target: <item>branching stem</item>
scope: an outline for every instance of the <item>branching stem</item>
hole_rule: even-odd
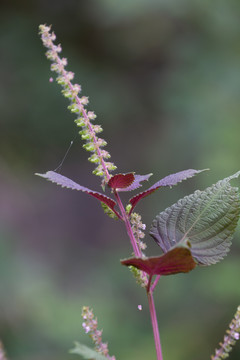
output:
[[[162,275],[157,275],[150,289],[153,294],[153,292],[154,290],[161,276]]]
[[[83,127],[83,131],[79,132],[84,140],[88,140],[84,146],[86,150],[94,153],[92,157],[89,158],[91,162],[97,163],[99,164],[93,173],[99,176],[103,176],[104,180],[103,184],[105,184],[109,181],[110,177],[109,171],[115,170],[116,166],[112,163],[104,160],[110,157],[109,153],[100,149],[107,144],[103,139],[98,138],[96,134],[101,131],[96,131],[96,126],[92,125],[91,122],[96,116],[91,112],[87,112],[84,107],[88,103],[88,99],[85,97],[79,98],[78,94],[81,88],[78,84],[73,85],[71,81],[74,77],[74,74],[64,69],[67,64],[67,59],[63,58],[61,59],[58,54],[61,52],[61,46],[53,44],[56,38],[55,33],[50,33],[51,27],[44,25],[40,25],[40,33],[44,46],[48,49],[47,54],[48,59],[52,60],[51,70],[54,71],[59,75],[57,81],[63,88],[63,95],[71,100],[71,105],[68,107],[71,112],[78,114],[78,118],[75,121],[77,125]],[[163,360],[162,356],[159,332],[156,313],[153,296],[153,292],[160,277],[157,276],[152,286],[151,285],[152,276],[148,277],[147,293],[152,324],[155,344],[157,356],[157,360]],[[121,213],[121,218],[124,222],[134,253],[136,257],[142,257],[143,255],[141,249],[135,236],[130,221],[130,216],[126,211],[123,205],[118,192],[115,189],[114,194]],[[6,358],[1,357],[1,343],[0,346],[0,360]],[[88,329],[86,323],[84,328]],[[116,212],[115,212],[118,217],[120,215]]]
[[[137,243],[137,242],[133,233],[129,218],[123,205],[119,195],[117,191],[114,191],[115,196],[120,210],[122,215],[123,220],[125,224],[126,229],[132,245],[134,253],[136,257],[141,257],[142,255]]]
[[[156,350],[157,360],[163,360],[161,347],[159,330],[156,312],[153,295],[153,292],[158,281],[160,277],[161,276],[157,276],[151,288],[151,284],[152,276],[149,276],[149,278],[147,288],[147,293],[150,313],[153,331],[155,346]],[[131,242],[135,256],[137,257],[141,257],[142,255],[132,230],[128,215],[123,205],[119,195],[117,191],[114,192],[114,193],[125,224],[127,232]]]

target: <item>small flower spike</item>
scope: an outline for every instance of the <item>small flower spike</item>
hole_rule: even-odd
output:
[[[82,315],[83,321],[82,325],[84,330],[86,334],[89,334],[95,346],[95,350],[99,353],[103,355],[108,359],[111,360],[116,360],[115,356],[110,356],[108,352],[108,344],[102,342],[102,330],[97,329],[98,325],[97,318],[94,318],[94,316],[93,311],[86,306],[85,305],[82,309]]]
[[[1,342],[0,340],[0,360],[7,360],[7,358],[6,358],[2,343]]]
[[[146,225],[142,223],[141,218],[141,216],[137,213],[133,212],[135,213],[131,213],[130,222],[131,220],[132,230],[138,244],[139,248],[141,251],[146,249],[147,245],[142,240],[145,236],[144,232],[142,232],[146,229]]]
[[[101,149],[108,143],[104,140],[96,135],[103,131],[100,125],[93,125],[91,122],[95,120],[96,116],[93,111],[88,111],[84,108],[88,103],[88,99],[86,96],[78,97],[81,90],[81,86],[77,84],[73,84],[72,81],[74,78],[74,73],[65,69],[67,62],[67,58],[60,58],[59,54],[62,50],[61,45],[55,45],[54,42],[56,39],[54,32],[51,32],[51,26],[39,25],[39,31],[43,44],[48,50],[46,53],[47,58],[52,62],[51,69],[58,74],[57,81],[63,88],[62,95],[70,100],[70,104],[68,108],[72,113],[76,114],[77,117],[75,121],[76,125],[82,129],[78,132],[83,140],[87,142],[83,145],[86,151],[92,152],[92,155],[87,160],[97,165],[93,172],[94,174],[103,178],[104,184],[111,178],[109,172],[115,170],[116,166],[112,163],[105,160],[110,158],[108,151]]]
[[[220,348],[215,350],[215,355],[211,356],[211,360],[219,360],[226,359],[229,355],[229,354],[236,342],[240,337],[240,306],[238,306],[237,311],[234,317],[229,325],[229,329],[227,330],[225,335],[224,338],[223,343],[220,343]]]

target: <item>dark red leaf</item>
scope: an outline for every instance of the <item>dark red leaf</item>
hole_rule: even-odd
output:
[[[147,181],[152,174],[150,173],[151,174],[143,175],[138,175],[134,174],[134,179],[133,183],[129,186],[125,188],[119,189],[117,190],[120,191],[131,191],[136,189],[142,186],[141,182],[143,181]]]
[[[133,266],[147,273],[151,276],[156,275],[168,275],[180,273],[185,273],[190,271],[195,268],[196,264],[192,256],[189,248],[183,246],[179,246],[174,248],[161,256],[145,258],[132,258],[120,261],[122,264],[128,266]]]
[[[123,189],[128,187],[133,183],[134,179],[134,173],[129,173],[125,174],[117,174],[111,177],[111,178],[108,182],[108,186],[113,189]]]
[[[186,170],[173,174],[169,175],[157,182],[148,189],[147,190],[140,193],[130,199],[130,203],[132,206],[132,208],[130,212],[131,213],[138,202],[145,197],[149,195],[155,191],[159,188],[163,186],[170,186],[170,187],[188,178],[192,177],[198,173],[199,173],[205,170],[203,170],[197,171],[199,170],[188,169],[190,170]]]
[[[103,202],[112,210],[113,210],[116,215],[120,218],[121,218],[119,214],[114,208],[116,204],[116,202],[110,198],[100,193],[89,189],[76,183],[70,179],[53,171],[49,171],[44,174],[35,174],[37,175],[47,179],[48,180],[52,182],[62,186],[63,187],[69,188],[75,190],[81,191],[87,193],[93,197]]]

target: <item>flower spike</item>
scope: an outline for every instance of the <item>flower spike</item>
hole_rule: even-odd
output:
[[[7,357],[6,357],[2,342],[0,340],[0,360],[7,360]]]
[[[102,131],[101,126],[92,124],[92,121],[95,120],[96,116],[93,111],[88,111],[84,108],[88,103],[88,99],[86,96],[78,97],[82,87],[78,84],[73,84],[72,81],[74,78],[74,73],[65,69],[67,62],[67,58],[60,58],[59,54],[62,50],[61,45],[55,45],[54,42],[56,39],[55,33],[51,32],[51,27],[44,25],[40,25],[39,28],[41,37],[43,44],[48,50],[46,53],[47,58],[52,62],[51,70],[58,74],[57,81],[63,88],[62,95],[70,100],[70,104],[68,108],[71,112],[77,115],[75,123],[83,129],[79,132],[82,138],[86,142],[83,146],[86,150],[91,152],[94,154],[88,158],[90,162],[97,164],[97,166],[93,173],[98,176],[102,177],[105,183],[110,180],[111,175],[108,173],[116,169],[116,167],[113,163],[104,161],[110,157],[110,154],[105,150],[101,149],[108,143],[103,139],[101,139],[96,135]]]
[[[234,317],[229,325],[229,329],[227,330],[223,340],[224,341],[219,343],[220,347],[219,348],[215,350],[215,355],[211,355],[211,360],[219,360],[227,358],[229,354],[236,342],[236,341],[240,339],[240,306],[238,306],[237,311],[234,316]]]

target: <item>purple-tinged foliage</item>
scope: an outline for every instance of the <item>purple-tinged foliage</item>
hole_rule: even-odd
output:
[[[48,180],[61,186],[67,188],[84,192],[90,195],[104,203],[120,218],[122,217],[119,214],[114,208],[116,204],[116,202],[110,198],[98,192],[89,189],[76,183],[70,179],[64,176],[53,171],[49,171],[44,174],[35,173],[37,175],[47,179]]]
[[[125,191],[125,192],[134,190],[142,186],[141,182],[143,181],[147,181],[152,174],[142,175],[136,175],[133,173],[129,173],[125,174],[117,174],[111,177],[111,178],[108,182],[109,187],[118,191]]]
[[[52,182],[67,188],[80,191],[87,193],[92,196],[99,200],[105,204],[116,214],[118,218],[122,218],[120,214],[115,210],[116,202],[110,198],[103,194],[92,190],[80,185],[76,183],[70,179],[60,174],[53,171],[49,171],[44,174],[35,174],[42,177]],[[137,195],[130,199],[130,203],[132,206],[130,214],[138,202],[140,200],[153,192],[162,186],[171,186],[188,178],[193,176],[202,171],[192,170],[186,170],[181,172],[174,174],[168,176],[159,181],[145,191]],[[134,173],[128,173],[126,174],[118,174],[113,176],[108,182],[108,186],[113,189],[119,191],[130,191],[142,186],[141,182],[149,179],[152,174],[142,175],[134,175]]]
[[[130,203],[132,206],[130,213],[132,212],[134,208],[140,200],[147,196],[151,194],[159,188],[163,186],[170,186],[170,187],[182,181],[192,177],[197,174],[206,170],[197,170],[189,169],[173,174],[169,175],[157,182],[148,189],[138,194],[130,199]]]
[[[197,190],[192,194],[185,197],[162,212],[154,219],[150,230],[150,234],[161,248],[163,252],[167,253],[172,247],[186,239],[190,242],[192,256],[199,265],[209,265],[214,264],[223,259],[229,250],[232,238],[238,222],[240,214],[240,198],[238,188],[230,185],[231,180],[240,176],[240,171],[233,175],[220,181],[203,191]]]
[[[172,186],[201,172],[196,170],[189,169],[168,176],[159,181],[146,190],[131,198],[126,211],[119,195],[119,191],[129,191],[134,190],[142,186],[141,182],[149,179],[151,174],[141,176],[131,173],[112,176],[109,173],[117,168],[114,164],[107,161],[110,157],[110,153],[102,148],[106,146],[106,141],[97,135],[103,130],[101,126],[92,124],[96,117],[93,112],[87,110],[88,100],[86,96],[80,97],[81,85],[73,83],[74,73],[66,70],[67,59],[59,56],[61,45],[55,45],[56,36],[47,25],[40,25],[39,29],[43,44],[48,49],[46,56],[52,62],[51,70],[57,73],[56,82],[62,86],[62,95],[71,101],[68,109],[76,116],[75,123],[79,127],[82,140],[86,142],[83,146],[86,150],[92,153],[88,160],[96,166],[94,174],[102,177],[102,188],[107,184],[112,191],[116,201],[98,192],[88,189],[53,171],[38,175],[62,186],[87,193],[101,202],[105,212],[111,217],[117,217],[123,220],[135,254],[134,258],[122,260],[122,265],[131,266],[140,285],[146,287],[156,349],[157,359],[163,360],[156,313],[153,297],[153,293],[160,276],[192,271],[197,265],[210,265],[219,261],[227,254],[240,214],[240,200],[238,188],[232,187],[229,181],[240,176],[240,171],[203,191],[198,191],[180,200],[175,204],[161,212],[152,223],[150,234],[164,252],[161,256],[153,257],[143,257],[144,244],[140,241],[144,236],[145,225],[141,221],[140,215],[131,213],[139,201],[163,186]],[[86,306],[83,310],[83,328],[91,337],[95,346],[94,350],[77,343],[72,352],[81,356],[85,359],[106,360],[115,360],[115,356],[109,356],[107,343],[102,343],[102,330],[97,330],[97,320],[90,309]],[[213,360],[219,360],[227,357],[231,348],[239,338],[240,328],[240,307],[233,320],[221,346],[211,358]],[[4,360],[5,358],[0,341],[0,360]],[[153,274],[157,276],[153,284],[151,284]],[[121,215],[114,208],[118,204]],[[54,81],[50,77],[50,82]]]
[[[185,273],[190,271],[194,269],[196,265],[189,248],[185,246],[179,246],[173,248],[166,253],[162,255],[156,257],[140,258],[131,258],[121,261],[122,264],[128,266],[133,266],[147,273],[151,276],[156,275],[170,275],[180,273]]]
[[[131,191],[136,189],[142,186],[141,182],[143,181],[147,181],[150,177],[153,174],[149,173],[151,174],[143,175],[134,175],[134,180],[131,185],[125,188],[118,189],[118,191]]]
[[[121,189],[125,189],[130,186],[133,182],[135,178],[134,173],[128,173],[126,174],[117,174],[111,177],[107,184],[108,184],[109,187],[115,190]]]

